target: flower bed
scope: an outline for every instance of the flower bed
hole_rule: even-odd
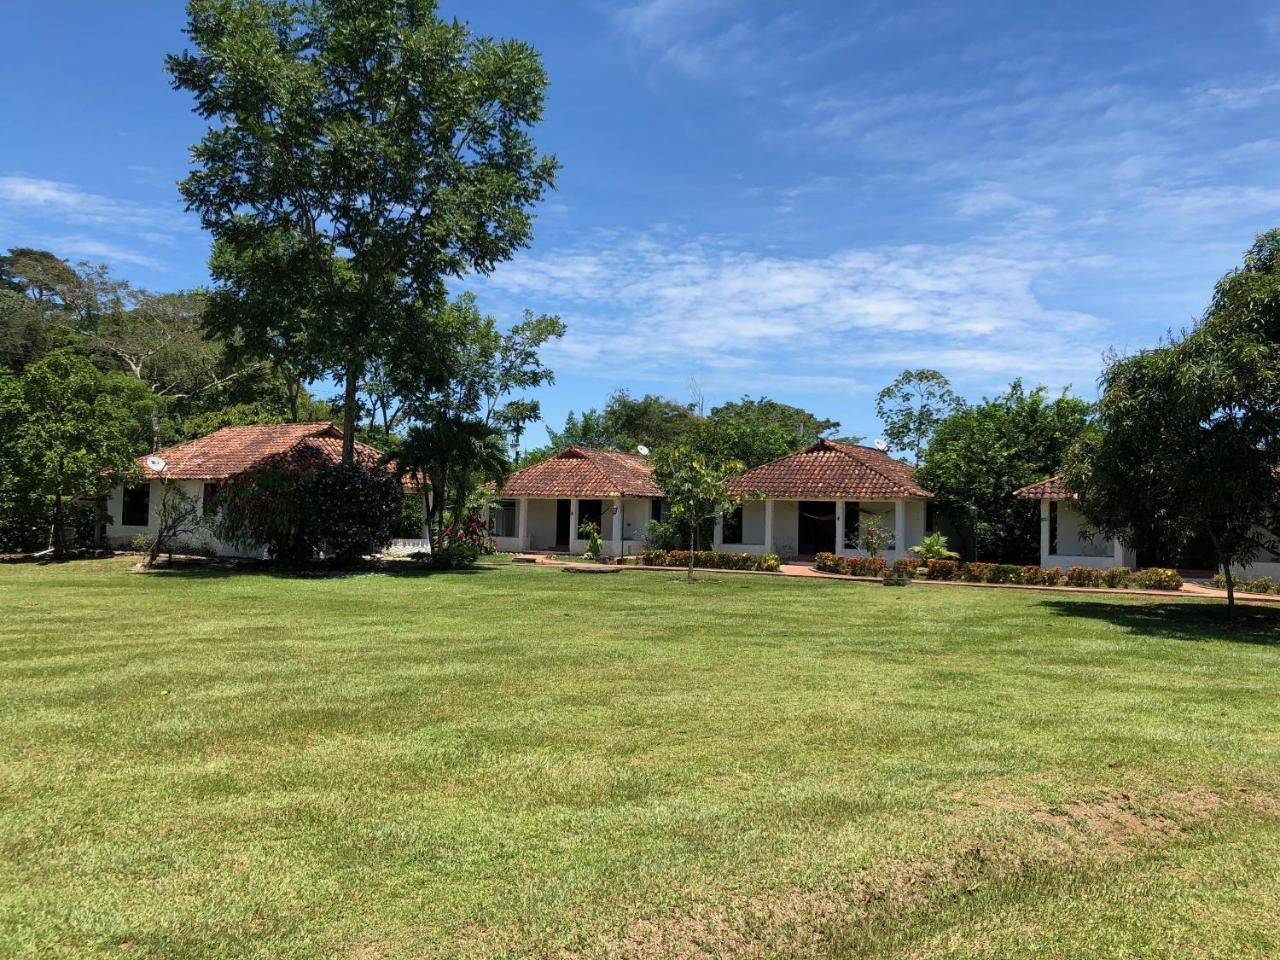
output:
[[[1236,590],[1241,592],[1266,595],[1275,595],[1280,594],[1280,584],[1270,578],[1265,577],[1246,579],[1236,578],[1234,585]],[[1212,578],[1212,584],[1216,589],[1226,590],[1226,580],[1224,574],[1218,573]]]
[[[934,559],[927,562],[925,577],[930,580],[978,583],[1081,587],[1086,588],[1126,588],[1177,591],[1184,585],[1182,579],[1173,569],[1151,568],[1135,572],[1123,567],[1097,569],[1078,566],[1072,567],[1065,573],[1058,567],[1044,568],[1037,565],[1020,565]],[[820,553],[815,558],[815,567],[820,571],[852,576],[881,577],[887,565],[885,558],[845,557],[829,553]],[[899,559],[889,569],[892,573],[907,577],[917,577],[919,563],[910,559]],[[1261,581],[1248,581],[1248,584],[1261,585]]]
[[[775,554],[759,555],[747,553],[733,553],[721,551],[696,551],[693,556],[694,560],[693,565],[698,568],[774,572],[780,570],[780,560]],[[662,550],[644,550],[640,557],[642,564],[649,566],[674,567],[687,567],[689,563],[689,551],[681,550],[666,551]]]

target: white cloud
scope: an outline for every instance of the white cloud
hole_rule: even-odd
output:
[[[1062,249],[1027,250],[989,245],[916,245],[845,250],[817,258],[771,256],[745,251],[717,239],[610,234],[588,245],[520,257],[481,285],[481,294],[562,313],[570,329],[555,358],[556,366],[618,380],[637,375],[678,381],[693,373],[713,387],[746,391],[768,384],[807,384],[809,389],[857,388],[865,375],[881,378],[879,370],[924,365],[941,367],[959,383],[986,386],[993,378],[1024,375],[1056,385],[1092,382],[1107,341],[1106,324],[1089,314],[1048,306],[1036,292],[1040,280],[1066,268],[1089,269]]]
[[[40,245],[55,251],[60,255],[73,260],[81,259],[133,264],[153,269],[164,270],[164,264],[159,260],[132,249],[86,236],[60,236],[44,238]]]
[[[0,208],[15,212],[37,212],[43,217],[118,229],[137,228],[166,232],[189,229],[190,224],[176,208],[154,207],[84,191],[71,184],[47,179],[11,175],[0,177]]]

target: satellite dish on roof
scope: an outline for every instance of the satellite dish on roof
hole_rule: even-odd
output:
[[[639,454],[643,456],[648,456],[650,452],[649,448],[643,444],[639,444],[636,448]]]
[[[145,463],[147,468],[157,473],[163,472],[167,468],[167,463],[162,457],[155,455],[151,455],[146,458]]]
[[[876,439],[874,442],[874,447],[882,452],[887,452],[888,446],[885,440],[881,439]]]

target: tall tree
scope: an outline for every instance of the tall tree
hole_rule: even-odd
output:
[[[546,78],[537,52],[526,43],[473,36],[464,24],[437,17],[435,0],[189,0],[187,34],[197,49],[166,59],[174,87],[194,94],[198,114],[215,123],[193,150],[194,170],[179,189],[220,246],[211,269],[216,283],[290,286],[304,298],[277,319],[256,310],[244,314],[233,338],[256,344],[301,339],[309,357],[343,383],[344,462],[352,463],[360,384],[371,361],[386,355],[387,344],[422,315],[418,307],[443,302],[446,278],[489,272],[531,240],[532,208],[553,184],[557,161],[538,153],[528,130],[542,118]],[[251,302],[282,301],[283,296],[250,294]],[[256,259],[257,270],[243,270],[245,259]],[[214,323],[226,324],[227,313],[216,312]]]
[[[809,411],[764,397],[752,398],[745,396],[741,399],[714,407],[698,431],[697,446],[715,460],[739,460],[750,468],[802,449],[839,428],[840,422],[817,417]]]
[[[885,439],[892,450],[911,453],[914,464],[919,465],[925,448],[940,422],[964,404],[951,390],[949,379],[939,372],[931,369],[904,370],[893,383],[881,390],[876,399],[876,411],[884,426]]]
[[[1196,327],[1158,348],[1112,361],[1103,375],[1099,415],[1102,432],[1077,446],[1067,464],[1067,477],[1091,526],[1103,533],[1177,552],[1201,532],[1211,541],[1227,581],[1229,604],[1234,605],[1234,567],[1247,565],[1260,555],[1280,555],[1280,230],[1261,235],[1246,254],[1243,266],[1220,279],[1207,311]]]
[[[935,494],[939,508],[966,535],[968,550],[986,559],[1031,563],[1039,558],[1039,515],[1037,504],[1012,497],[1016,489],[1059,472],[1068,449],[1090,428],[1092,408],[1088,402],[1065,394],[1051,400],[1044,386],[1028,392],[1016,379],[1005,393],[953,412],[938,424],[916,476],[920,483]]]
[[[53,503],[52,546],[59,559],[66,553],[65,519],[67,502],[75,498],[100,496],[114,475],[123,475],[131,469],[134,448],[129,431],[136,426],[136,417],[122,396],[90,362],[68,352],[53,353],[29,367],[21,380],[23,419],[16,437],[15,458],[29,479],[30,486]]]

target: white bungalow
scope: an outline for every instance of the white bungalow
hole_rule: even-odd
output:
[[[1083,514],[1077,505],[1078,497],[1068,489],[1061,477],[1053,477],[1014,491],[1015,498],[1040,500],[1040,566],[1045,567],[1060,567],[1065,570],[1073,566],[1101,569],[1123,566],[1132,569],[1137,565],[1136,551],[1121,540],[1095,537],[1090,534]]]
[[[589,521],[597,525],[604,542],[602,551],[611,557],[641,552],[649,521],[663,517],[665,499],[662,490],[652,481],[653,464],[640,455],[574,446],[549,459],[511,474],[503,486],[498,507],[489,513],[489,528],[501,551],[552,551],[580,554],[586,550],[586,541],[579,536],[580,525]]]
[[[742,505],[716,526],[714,549],[757,554],[776,554],[784,559],[812,556],[822,551],[846,556],[863,555],[862,539],[866,524],[874,518],[889,535],[889,544],[882,554],[890,560],[903,557],[933,529],[932,494],[915,482],[913,469],[878,449],[822,439],[804,450],[754,468],[733,482],[730,490],[742,499]]]
[[[296,458],[309,463],[337,463],[341,461],[342,431],[330,423],[306,423],[302,424],[227,426],[208,435],[138,458],[140,481],[126,485],[118,485],[107,494],[107,521],[105,532],[108,544],[117,547],[127,546],[139,533],[154,538],[160,526],[160,505],[165,484],[172,484],[192,498],[207,518],[211,515],[218,486],[238,475],[275,459]],[[190,552],[220,556],[262,556],[262,549],[245,551],[216,539],[207,523],[174,546]],[[382,455],[371,447],[356,443],[357,460],[367,464],[382,464]]]

